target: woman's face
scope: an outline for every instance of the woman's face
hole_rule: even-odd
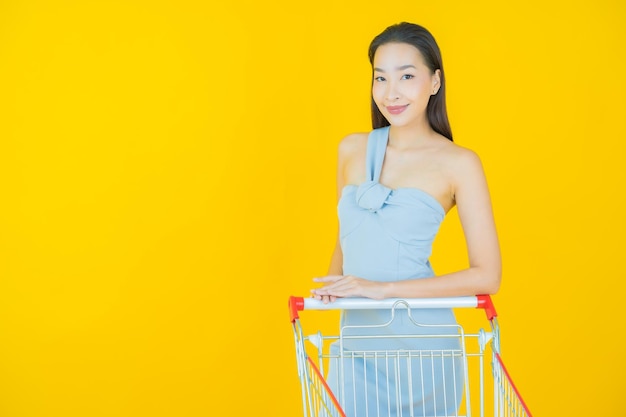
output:
[[[374,101],[385,118],[389,121],[392,126],[405,126],[422,122],[426,117],[426,108],[431,95],[437,92],[440,86],[439,69],[433,74],[425,64],[422,56],[418,49],[408,43],[387,43],[377,48],[373,63],[373,80],[372,93]]]

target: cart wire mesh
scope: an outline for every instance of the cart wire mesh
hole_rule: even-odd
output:
[[[291,297],[289,303],[290,317],[293,325],[299,380],[300,378],[304,417],[485,417],[487,411],[493,411],[493,417],[532,417],[503,363],[500,353],[500,332],[494,305],[489,296],[433,299],[387,300],[345,299],[327,305],[316,300]],[[443,336],[459,339],[459,349],[445,349],[395,350],[375,349],[367,350],[343,349],[344,341],[357,338],[376,338],[381,336],[351,336],[344,334],[344,328],[336,335],[323,335],[319,332],[305,335],[297,312],[304,310],[332,310],[380,308],[390,309],[393,317],[396,308],[406,308],[411,319],[411,308],[456,308],[471,307],[484,309],[491,326],[490,333],[482,330],[468,334],[460,324],[456,333]],[[380,338],[415,338],[442,337],[441,335],[406,334],[386,336]],[[452,366],[451,382],[433,375],[445,375],[444,368],[455,362],[462,365],[457,370]],[[333,379],[325,369],[333,360],[336,370]],[[485,391],[486,382],[493,375],[493,391]],[[405,396],[413,406],[403,407],[398,405]],[[333,342],[341,347],[339,352],[330,352]],[[427,396],[431,405],[418,401]],[[493,408],[485,406],[493,396]],[[492,351],[490,356],[485,356],[487,346]],[[368,393],[368,384],[377,388]],[[490,362],[491,368],[489,373],[485,362]],[[438,326],[428,325],[436,330]],[[358,376],[353,369],[359,369]]]

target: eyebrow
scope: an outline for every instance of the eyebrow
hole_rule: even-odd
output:
[[[401,71],[410,68],[416,69],[416,67],[415,66],[411,64],[406,64],[408,65],[404,65],[397,67],[396,66],[396,71]],[[374,70],[374,71],[381,72],[385,72],[383,69],[375,67]]]

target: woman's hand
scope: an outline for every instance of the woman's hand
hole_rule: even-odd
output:
[[[312,290],[313,297],[326,303],[335,301],[338,297],[363,297],[375,299],[381,299],[385,297],[384,293],[385,283],[381,282],[371,281],[350,275],[330,275],[325,277],[313,278],[314,282],[322,283],[326,284],[323,287]]]

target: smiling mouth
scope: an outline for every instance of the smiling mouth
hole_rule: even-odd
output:
[[[389,113],[394,114],[399,114],[403,112],[408,106],[408,103],[407,105],[399,106],[387,106],[386,108]]]

